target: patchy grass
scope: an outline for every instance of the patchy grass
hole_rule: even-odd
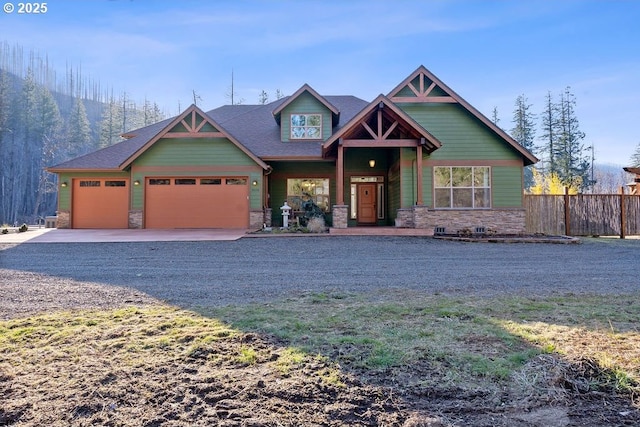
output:
[[[284,419],[296,426],[311,421],[319,426],[334,418],[350,425],[350,415],[343,410],[357,400],[365,408],[379,407],[366,418],[372,425],[378,420],[393,424],[401,412],[392,409],[393,402],[386,403],[375,389],[362,387],[344,375],[336,365],[324,357],[306,354],[297,349],[272,345],[257,335],[243,333],[216,320],[175,308],[157,307],[129,308],[105,311],[64,312],[0,322],[0,425],[32,426],[49,425],[180,425],[225,425],[224,420],[243,420],[251,424],[281,425]],[[323,410],[328,405],[334,409]]]
[[[434,371],[445,372],[462,387],[472,387],[484,383],[508,380],[527,364],[540,355],[554,354],[570,361],[590,360],[604,372],[611,373],[599,378],[604,386],[628,393],[640,393],[640,335],[637,324],[640,314],[640,297],[636,295],[616,298],[596,296],[563,296],[543,298],[510,297],[494,299],[474,299],[419,295],[411,292],[390,292],[373,300],[361,295],[315,293],[278,303],[204,310],[206,315],[222,319],[239,329],[269,334],[308,353],[325,355],[343,365],[355,370],[382,371],[394,367],[428,363]],[[443,380],[439,375],[426,379],[436,385]]]
[[[411,420],[431,419],[444,425],[465,425],[486,415],[483,425],[491,425],[497,412],[506,426],[544,405],[573,405],[571,413],[581,418],[575,396],[597,396],[583,414],[601,411],[605,399],[611,415],[599,413],[599,420],[614,425],[640,421],[640,413],[630,403],[640,391],[640,333],[636,322],[640,316],[640,296],[568,296],[544,298],[512,297],[489,299],[424,295],[406,291],[390,291],[382,295],[312,293],[277,303],[198,309],[198,313],[162,306],[54,313],[0,322],[0,425],[190,425],[196,422],[218,425],[333,425],[402,425]],[[626,396],[625,404],[616,400],[618,395]],[[560,410],[556,419],[569,416]]]

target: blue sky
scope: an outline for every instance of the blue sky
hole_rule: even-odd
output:
[[[199,105],[206,110],[228,103],[233,68],[236,96],[244,99],[244,103],[256,103],[262,89],[273,95],[277,89],[289,95],[306,82],[323,95],[351,94],[367,100],[389,91],[422,64],[488,117],[496,106],[503,129],[511,130],[515,98],[525,93],[535,113],[541,113],[548,90],[556,97],[569,85],[577,99],[577,114],[586,144],[595,146],[596,163],[626,164],[640,140],[640,26],[640,1],[631,0],[569,1],[520,0],[508,1],[476,0],[385,1],[367,0],[276,1],[48,0],[46,14],[32,15],[0,12],[0,41],[20,44],[47,57],[62,73],[67,62],[82,67],[83,73],[140,101],[146,98],[156,102],[171,116],[191,104],[193,89],[202,99]]]

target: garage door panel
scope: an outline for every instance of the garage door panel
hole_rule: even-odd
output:
[[[91,179],[73,179],[72,208],[72,228],[128,228],[129,184],[128,180],[118,179],[91,178]]]
[[[248,228],[248,212],[249,204],[247,178],[153,178],[147,180],[146,190],[145,217],[145,228]]]

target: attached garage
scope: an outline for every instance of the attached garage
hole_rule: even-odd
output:
[[[249,192],[248,177],[243,177],[159,177],[147,178],[145,184],[145,228],[249,228]]]
[[[72,228],[97,229],[109,229],[128,228],[129,194],[129,180],[113,178],[90,178],[86,179],[73,179],[72,206]]]

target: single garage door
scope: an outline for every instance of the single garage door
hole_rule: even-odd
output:
[[[94,228],[98,229],[111,228],[128,228],[129,192],[129,180],[109,178],[102,179],[92,178],[88,179],[73,179],[72,206],[72,228]]]
[[[145,228],[248,228],[249,220],[249,194],[247,177],[201,177],[195,178],[173,177],[171,178],[150,178],[146,179],[145,198]]]

